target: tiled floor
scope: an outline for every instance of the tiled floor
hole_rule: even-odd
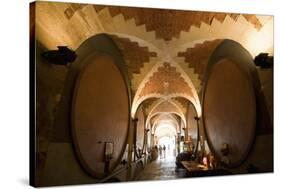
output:
[[[159,158],[156,160],[147,165],[146,166],[144,170],[140,173],[136,180],[168,180],[172,179],[181,178],[181,173],[179,172],[175,172],[176,165],[175,162],[175,156],[169,156],[164,159],[159,159]]]

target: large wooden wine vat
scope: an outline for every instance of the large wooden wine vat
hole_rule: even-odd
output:
[[[208,71],[205,76],[205,81],[202,99],[203,103],[202,107],[203,115],[203,120],[206,136],[210,147],[212,151],[219,159],[223,158],[221,150],[224,144],[228,144],[230,152],[228,156],[227,156],[230,161],[229,166],[234,167],[240,165],[247,157],[252,146],[254,139],[256,127],[256,106],[256,94],[258,90],[258,81],[256,75],[255,67],[248,52],[240,45],[230,40],[226,40],[214,52],[208,66]]]
[[[88,173],[95,177],[101,177],[104,175],[105,161],[104,163],[105,145],[108,142],[113,144],[113,155],[110,161],[109,169],[111,170],[119,164],[125,148],[129,124],[129,114],[130,109],[128,91],[124,78],[113,58],[110,55],[100,54],[99,55],[91,56],[87,58],[85,66],[80,73],[76,83],[72,109],[72,127],[74,143],[79,160]]]

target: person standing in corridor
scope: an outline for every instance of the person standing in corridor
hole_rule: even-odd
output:
[[[162,149],[161,145],[159,145],[159,149],[160,159],[162,159]]]
[[[163,145],[163,151],[164,159],[166,156],[166,147],[167,146]]]

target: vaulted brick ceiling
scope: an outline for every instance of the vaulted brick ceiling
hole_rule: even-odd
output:
[[[150,52],[148,48],[146,47],[140,47],[138,43],[136,42],[131,41],[130,39],[126,38],[119,37],[115,35],[111,35],[111,37],[114,41],[120,50],[122,54],[126,64],[127,68],[128,68],[129,78],[132,79],[133,75],[134,74],[138,74],[140,73],[140,69],[144,66],[144,63],[148,63],[149,62],[151,57],[156,57],[158,53],[154,52]]]
[[[184,107],[188,107],[187,106],[189,102],[188,100],[182,97],[174,97],[170,100],[173,100],[181,104],[183,108]]]
[[[155,101],[160,100],[157,98],[150,98],[146,100],[142,103],[142,104],[146,114],[150,113],[148,111],[151,106]]]
[[[231,14],[221,13],[207,12],[185,11],[176,10],[156,9],[135,8],[114,6],[102,6],[94,5],[97,12],[107,7],[113,17],[119,14],[123,14],[126,21],[127,19],[134,18],[137,25],[145,24],[148,31],[156,31],[156,38],[161,38],[165,40],[170,40],[174,37],[178,38],[181,31],[188,31],[192,25],[199,27],[202,21],[207,24],[211,24],[213,19],[215,18],[221,22],[225,19],[226,15],[228,15],[235,20],[238,18],[239,14]],[[242,14],[249,22],[253,24],[255,28],[259,29],[263,26],[255,15],[247,14]]]
[[[181,113],[181,110],[179,109],[173,104],[168,101],[164,101],[155,108],[152,113],[155,114],[153,113],[164,112],[174,112]]]
[[[145,85],[145,86],[139,96],[143,96],[154,93],[166,95],[168,95],[172,93],[180,93],[184,94],[189,95],[191,94],[191,90],[187,83],[184,80],[180,73],[176,71],[176,68],[174,67],[169,63],[164,63],[163,66],[159,67],[157,71],[153,73],[149,80]]]
[[[184,51],[185,52],[180,52],[178,53],[178,57],[184,57],[186,63],[188,63],[190,68],[191,67],[194,68],[194,72],[198,74],[201,81],[202,83],[203,76],[209,59],[213,51],[214,51],[218,44],[222,42],[222,40],[218,39],[216,40],[210,41],[206,41],[200,44],[196,44],[193,48],[189,48]]]
[[[245,14],[218,13],[210,12],[173,10],[145,8],[140,8],[66,3],[40,2],[40,6],[37,6],[36,33],[38,41],[51,50],[56,48],[59,45],[66,45],[73,49],[77,49],[85,40],[97,34],[104,33],[109,35],[118,47],[124,58],[131,82],[131,88],[134,99],[132,105],[132,116],[139,105],[145,100],[143,104],[145,110],[161,98],[170,94],[185,93],[185,99],[190,99],[195,106],[197,111],[200,112],[200,103],[198,94],[202,88],[201,84],[208,60],[213,51],[220,42],[224,39],[231,39],[237,41],[248,50],[253,55],[261,50],[253,48],[257,39],[264,44],[263,35],[271,36],[270,29],[273,24],[273,17]],[[185,106],[186,102],[181,98],[168,99],[173,100]],[[152,98],[154,94],[161,94],[162,97]],[[148,97],[150,99],[142,98],[149,95],[153,95]],[[269,48],[271,44],[269,39]]]
[[[136,26],[144,25],[146,32],[155,31],[156,38],[169,41],[173,38],[179,38],[181,31],[189,32],[191,26],[200,27],[202,23],[211,25],[214,19],[215,19],[222,23],[228,15],[233,21],[237,20],[240,14],[194,11],[170,10],[164,9],[142,8],[112,6],[92,5],[92,8],[98,13],[106,8],[109,12],[110,16],[113,18],[120,14],[124,16],[125,22],[133,18]],[[123,56],[127,66],[130,80],[132,81],[135,74],[139,74],[146,63],[149,64],[151,58],[159,56],[156,52],[151,52],[148,47],[140,46],[138,42],[132,41],[131,39],[122,37],[115,35],[110,35],[119,48]],[[198,75],[201,82],[209,56],[221,40],[216,40],[212,41],[207,41],[201,44],[197,44],[193,48],[189,48],[184,51],[178,52],[178,57],[183,57],[188,65],[188,67],[194,68],[194,73]],[[164,93],[164,77],[169,77],[172,83],[169,86],[170,92],[182,92],[189,93],[190,87],[183,80],[179,73],[175,72],[168,72],[160,69],[157,73],[152,76],[146,84],[144,89],[142,90],[141,95],[145,95],[151,93]],[[87,4],[71,4],[64,12],[67,19],[71,19],[77,11],[84,18],[82,10]],[[247,14],[242,14],[243,17],[257,30],[261,29],[263,25],[255,15]],[[164,65],[165,69],[169,67],[174,70],[170,63]],[[171,78],[175,76],[180,80],[176,82]],[[136,92],[134,88],[132,92]],[[175,74],[172,77],[171,74]]]
[[[172,121],[170,120],[176,121],[180,119],[179,116],[175,115],[177,114],[171,113],[160,113],[155,115],[150,119],[152,124],[153,124],[157,121],[161,122],[164,121]]]

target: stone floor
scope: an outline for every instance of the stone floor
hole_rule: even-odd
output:
[[[179,178],[182,178],[181,173],[182,172],[176,172],[175,170],[176,166],[175,161],[176,160],[175,156],[169,156],[167,157],[162,159],[158,158],[158,159],[148,164],[144,169],[139,175],[136,180],[142,181],[147,180],[167,180]]]

